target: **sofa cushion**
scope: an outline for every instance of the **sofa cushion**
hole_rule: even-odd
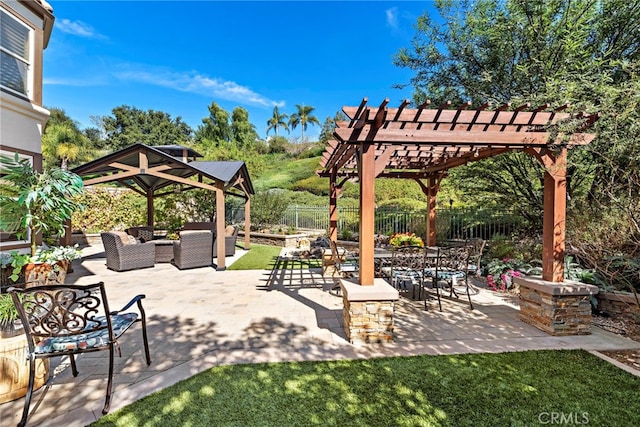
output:
[[[118,236],[123,246],[124,245],[134,244],[138,242],[137,241],[134,236],[132,236],[123,231],[113,231],[112,233]]]
[[[225,236],[229,236],[230,237],[234,235],[235,231],[236,228],[234,226],[230,225],[226,227],[225,232]]]

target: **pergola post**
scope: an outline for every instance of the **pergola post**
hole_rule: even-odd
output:
[[[336,177],[337,169],[332,167],[331,173],[329,179],[329,186],[330,190],[329,199],[329,239],[335,242],[337,241],[338,233],[338,210],[337,206],[338,192],[338,187],[336,181]]]
[[[360,148],[359,174],[360,180],[360,215],[359,238],[359,284],[365,286],[372,286],[374,283],[374,265],[375,199],[375,152],[374,145],[367,143],[361,143]]]
[[[439,184],[438,180],[432,176],[428,180],[427,209],[426,246],[436,246],[436,195],[438,190]]]
[[[420,186],[427,199],[426,233],[426,246],[436,246],[436,196],[439,189],[441,175],[433,175],[428,177],[426,186],[419,178],[415,180]]]
[[[225,226],[226,222],[225,215],[225,207],[224,188],[216,188],[216,242],[217,259],[216,266],[218,271],[226,269],[225,260]]]
[[[251,249],[250,248],[250,223],[251,225],[250,218],[250,199],[251,198],[247,197],[244,207],[245,221],[245,231],[244,244],[245,250]]]
[[[566,176],[567,148],[563,148],[560,152],[554,155],[547,154],[540,156],[546,168],[544,176],[544,191],[543,200],[544,204],[543,223],[543,268],[542,279],[552,282],[564,282],[565,237],[566,217]]]

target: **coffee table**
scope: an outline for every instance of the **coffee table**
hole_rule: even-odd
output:
[[[155,262],[160,263],[168,263],[172,261],[174,257],[173,250],[173,244],[174,240],[159,239],[157,240],[153,240],[156,246],[155,251]]]

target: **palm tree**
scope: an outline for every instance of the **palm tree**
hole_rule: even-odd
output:
[[[304,142],[304,133],[308,125],[309,124],[313,124],[320,125],[319,119],[311,114],[315,109],[315,107],[301,105],[297,104],[296,107],[298,112],[291,115],[289,119],[289,125],[294,129],[299,125],[301,125],[302,133],[302,138],[301,142]]]
[[[42,153],[48,166],[59,165],[62,169],[67,170],[69,162],[73,162],[79,160],[88,160],[91,156],[91,150],[88,146],[88,139],[80,132],[72,126],[66,123],[57,123],[46,127],[42,140]]]
[[[288,116],[287,114],[280,114],[277,106],[274,106],[273,112],[273,116],[267,122],[268,125],[266,133],[268,134],[271,129],[274,129],[276,138],[277,138],[278,134],[278,127],[282,127],[289,132],[289,127],[285,121]]]

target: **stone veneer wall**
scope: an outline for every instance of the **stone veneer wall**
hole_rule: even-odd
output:
[[[598,309],[605,312],[615,318],[640,319],[640,307],[633,294],[625,292],[612,293],[610,292],[600,292],[596,297],[598,300]]]
[[[288,235],[278,234],[274,234],[251,232],[250,239],[251,243],[291,248],[292,247],[296,247],[298,241],[301,239],[313,240],[311,236],[307,234],[294,234]],[[244,239],[245,231],[239,230],[239,239]]]
[[[513,278],[520,288],[520,319],[524,322],[532,325],[543,331],[555,336],[572,335],[585,335],[591,333],[591,310],[590,295],[597,293],[599,289],[595,286],[574,282],[555,283],[527,277]]]
[[[360,286],[356,279],[341,279],[340,284],[343,297],[343,322],[348,341],[353,344],[375,343],[393,342],[395,302],[399,299],[398,291],[382,279],[376,279],[373,286]]]
[[[394,307],[394,301],[349,302],[344,300],[343,319],[347,336],[350,342],[354,344],[369,343],[381,343],[393,341],[393,335],[394,323],[393,319]]]

